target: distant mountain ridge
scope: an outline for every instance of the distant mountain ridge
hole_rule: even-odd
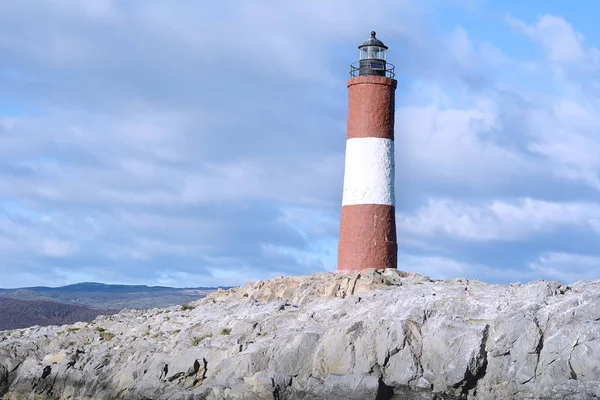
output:
[[[197,300],[218,289],[220,287],[201,287],[177,288],[160,286],[108,284],[93,282],[84,282],[58,287],[35,286],[10,289],[0,289],[0,297],[18,300],[31,301],[47,301],[73,305],[83,306],[98,310],[119,310],[127,308],[136,309],[146,309],[184,304]],[[226,290],[231,287],[221,287]]]
[[[41,326],[54,325],[72,324],[76,322],[89,322],[95,319],[99,315],[108,315],[116,313],[118,310],[98,310],[82,306],[72,305],[57,302],[40,300],[20,300],[0,297],[0,330],[19,329],[37,325]]]
[[[184,290],[208,290],[212,291],[218,288],[229,289],[229,286],[207,287],[200,287],[178,288],[163,286],[132,285],[118,284],[107,284],[95,282],[83,282],[79,283],[57,287],[39,286],[14,288],[0,288],[0,293],[11,292],[19,290],[28,290],[41,292],[64,291],[88,291],[105,291],[134,292],[163,291]]]

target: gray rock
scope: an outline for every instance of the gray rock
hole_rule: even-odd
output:
[[[527,284],[491,285],[475,280],[458,279],[434,281],[420,275],[391,270],[369,270],[359,274],[319,274],[250,283],[242,287],[213,293],[184,310],[178,307],[148,310],[125,310],[116,315],[99,317],[92,322],[58,327],[33,327],[18,331],[0,332],[0,396],[5,399],[299,399],[397,399],[420,400],[449,399],[600,399],[600,282],[581,281],[568,287],[558,282],[535,281]]]

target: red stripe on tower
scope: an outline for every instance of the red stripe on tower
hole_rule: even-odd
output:
[[[352,65],[351,72],[352,77],[348,82],[349,98],[345,170],[338,250],[338,271],[358,271],[370,268],[382,269],[387,268],[397,268],[397,254],[394,179],[395,172],[394,151],[394,127],[395,93],[397,82],[394,78],[394,66],[386,61],[387,46],[375,37],[375,32],[371,32],[371,38],[360,45],[360,60]]]

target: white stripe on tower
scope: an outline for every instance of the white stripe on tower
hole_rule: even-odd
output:
[[[394,182],[394,141],[386,138],[369,137],[347,139],[342,206],[364,204],[375,204],[395,206]]]

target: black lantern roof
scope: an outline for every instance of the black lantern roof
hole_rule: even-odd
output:
[[[381,47],[387,50],[388,48],[389,47],[385,46],[383,42],[376,38],[376,33],[377,32],[373,31],[371,33],[371,37],[358,47],[360,49],[367,46],[376,46]]]

